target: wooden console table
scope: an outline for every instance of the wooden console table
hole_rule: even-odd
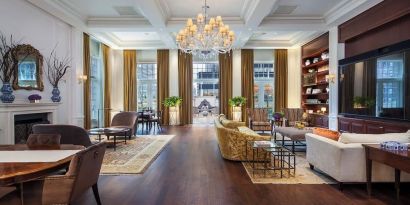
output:
[[[363,144],[364,149],[365,147],[366,163],[367,190],[369,197],[371,194],[371,190],[372,168],[372,160],[392,167],[395,169],[395,185],[397,197],[398,199],[400,195],[400,172],[403,171],[410,173],[410,151],[393,151],[382,149],[379,144]]]

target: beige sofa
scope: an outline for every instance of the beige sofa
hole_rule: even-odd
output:
[[[270,136],[262,136],[256,133],[252,132],[243,133],[238,131],[237,127],[245,126],[245,122],[237,122],[226,119],[224,115],[219,115],[215,120],[215,125],[217,133],[217,138],[220,151],[223,158],[230,160],[238,161],[242,161],[246,160],[247,141],[264,140],[270,140]],[[252,153],[249,147],[248,149],[248,154]]]
[[[408,136],[410,133],[401,133],[403,136],[396,135],[392,137],[388,137],[388,135],[370,135],[343,133],[338,142],[324,137],[309,133],[306,135],[307,151],[306,156],[311,168],[316,168],[322,171],[336,180],[340,183],[362,182],[366,182],[365,153],[362,143],[380,143],[381,141],[392,140],[410,143]],[[373,164],[372,182],[394,182],[394,169],[388,166],[375,162]],[[402,171],[401,178],[402,181],[410,181],[410,174]]]

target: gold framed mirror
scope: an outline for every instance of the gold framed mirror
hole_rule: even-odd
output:
[[[13,84],[13,89],[16,90],[22,89],[29,90],[37,90],[42,91],[44,90],[44,86],[42,78],[43,74],[43,57],[38,50],[30,45],[24,44],[22,45],[18,45],[13,52],[16,59],[15,60],[19,62],[15,64],[18,66],[15,69]]]

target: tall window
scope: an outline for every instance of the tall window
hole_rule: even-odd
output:
[[[156,110],[157,106],[157,64],[155,63],[141,63],[137,64],[137,106],[139,111],[147,109],[151,109]]]
[[[273,63],[269,62],[270,63],[264,62],[257,62],[255,63],[254,64],[254,107],[257,108],[268,108],[269,112],[269,118],[272,114],[272,113],[274,106],[274,74]]]
[[[393,111],[398,108],[403,108],[403,98],[404,88],[403,83],[404,73],[403,69],[404,65],[403,60],[403,56],[391,55],[377,60],[377,100],[376,104],[377,110],[379,115],[385,115]]]
[[[211,123],[206,120],[210,120],[206,117],[219,113],[219,66],[218,61],[214,60],[209,62],[202,62],[198,61],[193,63],[193,93],[194,123]]]
[[[104,122],[103,100],[104,86],[103,66],[101,48],[101,44],[94,40],[90,40],[91,68],[91,78],[90,76],[91,84],[91,127],[102,127]]]

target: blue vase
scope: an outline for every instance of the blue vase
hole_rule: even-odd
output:
[[[59,87],[53,87],[51,100],[53,101],[51,102],[60,102],[61,100],[60,92],[58,88]]]
[[[1,94],[0,98],[3,103],[12,103],[14,101],[15,97],[16,96],[12,95],[13,91],[10,83],[6,82],[4,82],[2,88],[1,87],[2,96]]]

